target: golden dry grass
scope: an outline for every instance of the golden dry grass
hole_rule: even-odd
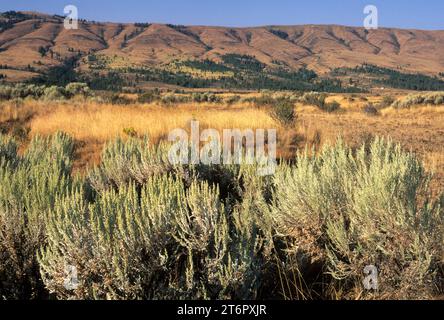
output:
[[[276,128],[276,123],[269,117],[265,111],[251,108],[246,109],[217,107],[206,108],[195,105],[185,105],[174,107],[166,107],[135,105],[124,106],[89,104],[82,104],[74,106],[68,105],[51,106],[52,111],[34,118],[31,122],[31,134],[48,134],[58,131],[63,131],[71,135],[78,140],[88,140],[92,139],[102,141],[113,139],[123,134],[124,128],[132,128],[140,135],[147,135],[155,142],[167,137],[169,132],[176,128],[189,129],[191,120],[198,120],[202,128],[213,128],[219,130],[227,128],[237,128],[241,129],[248,128]]]
[[[3,103],[0,113],[0,130],[3,126],[3,131],[12,132],[15,126],[27,126],[30,130],[29,138],[36,135],[48,135],[58,131],[63,131],[74,137],[78,144],[78,160],[76,164],[77,168],[83,169],[97,163],[100,159],[100,154],[104,144],[120,136],[126,137],[125,129],[130,129],[140,136],[147,135],[152,142],[156,143],[163,139],[167,139],[168,135],[173,129],[180,128],[190,131],[190,121],[199,120],[201,130],[208,128],[213,128],[222,132],[223,129],[254,129],[261,128],[266,129],[279,128],[278,124],[268,115],[266,111],[245,105],[232,106],[200,104],[187,104],[168,107],[156,105],[115,105],[76,101],[62,102],[46,102],[30,100],[19,106],[12,102]],[[283,136],[288,134],[282,132]]]
[[[315,107],[296,105],[298,118],[296,128],[282,128],[270,117],[265,109],[259,109],[247,104],[240,104],[235,106],[199,104],[187,104],[164,107],[157,105],[142,105],[138,104],[121,106],[78,101],[59,103],[54,102],[28,101],[21,105],[17,105],[11,102],[2,104],[0,115],[0,124],[7,129],[15,124],[30,127],[30,136],[38,134],[47,135],[61,130],[74,137],[78,143],[78,166],[81,170],[99,161],[100,153],[104,143],[119,136],[125,136],[124,129],[132,128],[138,135],[148,135],[154,143],[167,138],[169,131],[178,128],[190,130],[190,120],[199,120],[201,128],[213,128],[219,130],[237,128],[241,129],[278,128],[278,155],[287,158],[306,145],[318,147],[327,142],[333,142],[341,135],[350,145],[357,146],[377,135],[389,137],[398,142],[406,149],[417,153],[423,160],[427,169],[436,173],[434,184],[434,190],[444,190],[444,108],[424,106],[405,110],[398,110],[390,108],[384,109],[379,116],[369,116],[363,113],[360,107],[365,101],[359,97],[352,100],[346,96],[335,96],[328,98],[340,101],[343,107],[342,111],[330,114],[321,111]],[[382,97],[369,97],[365,100],[377,103]]]

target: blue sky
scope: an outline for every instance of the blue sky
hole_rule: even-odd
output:
[[[247,26],[309,24],[337,24],[357,26],[362,26],[364,17],[363,8],[367,5],[372,4],[378,6],[380,26],[389,27],[428,29],[437,29],[444,30],[444,0],[122,0],[118,1],[112,0],[0,0],[0,11],[15,10],[30,10],[63,15],[64,5],[73,4],[78,7],[80,17],[89,20],[123,22],[153,22],[194,25]]]

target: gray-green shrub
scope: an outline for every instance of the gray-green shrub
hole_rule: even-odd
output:
[[[149,90],[140,95],[139,94],[138,101],[140,103],[151,103],[156,101],[160,99],[160,91],[155,89],[151,90]]]
[[[397,100],[393,102],[392,107],[397,108],[409,108],[416,105],[428,105],[439,106],[444,105],[444,92],[434,92],[432,93],[410,94],[403,98]]]
[[[162,144],[156,146],[150,145],[147,138],[142,139],[132,138],[125,141],[120,138],[107,144],[102,153],[102,160],[99,166],[94,168],[89,172],[87,180],[95,190],[99,192],[111,188],[117,188],[130,182],[135,182],[140,185],[144,184],[147,179],[153,175],[157,175],[173,173],[175,170],[179,172],[180,168],[172,166],[169,162],[167,145]]]
[[[68,96],[71,97],[79,95],[85,97],[89,96],[91,95],[91,91],[87,84],[86,83],[74,82],[67,85],[66,84],[65,90]]]
[[[431,202],[427,186],[428,176],[420,162],[411,154],[402,152],[400,146],[378,138],[369,146],[364,146],[354,155],[352,149],[340,142],[334,147],[325,147],[319,156],[311,156],[306,153],[298,154],[295,166],[282,166],[276,175],[273,214],[279,232],[291,239],[290,247],[297,259],[299,269],[306,270],[318,263],[331,277],[329,288],[336,292],[351,292],[355,289],[362,291],[363,268],[367,265],[375,265],[379,270],[380,291],[393,298],[421,298],[433,296],[443,283],[442,273],[443,239],[443,210],[439,202]]]
[[[93,299],[176,299],[255,298],[255,246],[254,234],[249,233],[250,222],[243,221],[244,217],[237,216],[234,226],[230,226],[228,212],[220,200],[218,189],[205,182],[193,182],[188,189],[182,181],[164,175],[147,179],[139,194],[134,184],[121,186],[119,191],[109,190],[101,193],[97,200],[91,204],[85,203],[81,190],[58,203],[50,215],[48,225],[48,246],[40,251],[39,259],[43,278],[48,289],[60,298]],[[78,271],[79,287],[74,290],[67,290],[64,285],[66,277],[66,265],[74,266]]]
[[[38,298],[46,295],[38,271],[39,267],[36,260],[36,251],[45,241],[45,212],[53,207],[55,199],[65,194],[73,183],[70,175],[73,145],[71,139],[62,134],[58,134],[51,138],[35,137],[23,157],[17,154],[17,147],[14,142],[2,136],[0,138],[0,298],[5,299],[21,299]]]
[[[415,157],[389,141],[378,139],[356,151],[340,142],[335,146],[325,148],[319,153],[300,153],[292,164],[279,164],[276,176],[262,177],[257,175],[257,167],[249,165],[202,165],[174,166],[167,161],[168,145],[150,146],[146,139],[117,140],[105,146],[101,163],[84,178],[70,176],[74,143],[67,135],[59,134],[53,137],[35,138],[23,156],[19,155],[15,141],[0,135],[0,297],[8,299],[46,297],[88,299],[257,299],[280,298],[297,299],[320,298],[434,298],[443,291],[443,199],[432,202],[427,184],[429,177]],[[380,290],[374,294],[362,292],[363,267],[375,264],[380,272]],[[76,268],[79,281],[77,288],[65,288],[68,265]]]

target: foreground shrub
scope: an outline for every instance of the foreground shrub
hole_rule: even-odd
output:
[[[253,253],[255,243],[239,216],[231,228],[226,210],[220,200],[218,190],[205,183],[193,183],[187,191],[183,182],[164,176],[150,178],[143,187],[139,196],[134,185],[122,186],[118,192],[111,190],[105,192],[93,203],[88,205],[82,198],[82,191],[77,192],[65,200],[59,202],[50,217],[48,228],[49,244],[40,254],[42,275],[49,290],[61,298],[100,299],[160,299],[255,298],[255,274],[251,274],[255,259]],[[73,290],[66,290],[66,265],[74,266],[78,272],[79,286]]]
[[[338,292],[347,293],[351,299],[362,293],[363,270],[366,265],[376,265],[379,271],[380,292],[392,298],[427,298],[442,289],[443,279],[441,274],[443,250],[443,210],[438,202],[431,202],[427,190],[428,177],[419,161],[411,154],[403,153],[398,145],[377,138],[370,146],[361,148],[354,157],[352,150],[339,141],[337,146],[324,148],[319,156],[310,156],[306,153],[298,155],[296,167],[285,166],[276,174],[273,211],[278,230],[289,239],[291,249],[297,262],[297,269],[305,272],[318,264],[317,273],[326,272],[331,278],[327,280],[329,291],[323,293],[329,297],[335,297]]]
[[[62,299],[257,299],[378,298],[433,298],[443,293],[443,214],[444,198],[432,202],[427,184],[429,178],[421,164],[412,154],[402,152],[398,145],[378,139],[357,150],[340,143],[333,147],[326,147],[319,153],[298,154],[293,164],[279,165],[275,176],[260,177],[255,165],[171,165],[168,160],[169,145],[150,146],[146,139],[119,139],[105,146],[100,165],[89,172],[86,178],[71,178],[73,143],[66,135],[60,134],[50,138],[35,138],[24,155],[20,156],[13,140],[0,135],[0,296],[7,299],[52,297]],[[363,292],[363,267],[373,264],[379,269],[379,292]],[[78,281],[70,282],[70,275],[76,275]]]
[[[174,167],[169,163],[167,146],[163,145],[156,146],[150,145],[147,139],[130,138],[126,141],[119,139],[113,142],[107,144],[102,153],[102,160],[100,165],[92,170],[88,175],[88,181],[95,190],[99,192],[111,188],[117,188],[130,182],[135,182],[140,185],[144,184],[150,176],[173,173]]]
[[[70,176],[73,143],[66,135],[59,134],[51,138],[34,138],[24,157],[17,155],[17,147],[13,141],[0,136],[0,297],[8,299],[27,299],[45,296],[45,291],[40,278],[36,256],[36,251],[45,241],[45,211],[53,207],[56,198],[65,194],[72,184]]]

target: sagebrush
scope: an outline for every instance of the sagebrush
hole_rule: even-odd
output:
[[[274,176],[259,177],[255,166],[246,165],[171,165],[168,160],[168,144],[151,145],[146,138],[119,139],[105,146],[100,164],[83,177],[71,175],[74,152],[73,140],[61,133],[49,138],[35,137],[23,156],[19,154],[17,144],[8,137],[0,136],[0,296],[5,299],[243,299],[431,298],[443,293],[443,214],[444,197],[432,200],[428,186],[429,176],[413,154],[403,152],[397,144],[378,138],[356,151],[340,141],[335,146],[327,146],[318,154],[313,152],[299,153],[291,164],[280,163]],[[370,264],[376,265],[380,272],[381,289],[377,292],[364,291],[362,286],[363,268]],[[66,287],[67,271],[73,268],[77,271],[78,282],[75,288]]]

